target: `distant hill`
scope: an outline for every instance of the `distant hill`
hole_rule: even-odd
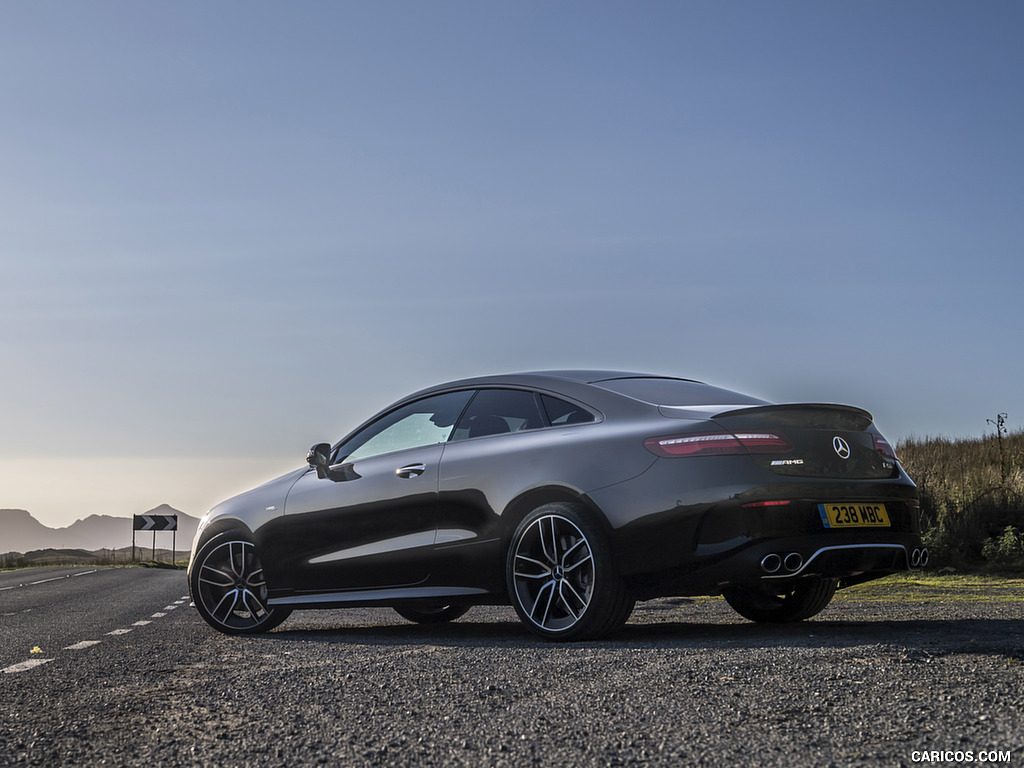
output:
[[[28,511],[17,509],[0,509],[0,553],[15,552],[25,553],[33,550],[56,549],[78,549],[90,551],[130,547],[132,543],[132,518],[101,515],[92,515],[64,528],[50,528],[35,520]],[[199,519],[179,511],[163,503],[158,507],[139,514],[178,515],[178,525],[175,546],[180,552],[189,548],[198,527]],[[171,532],[156,532],[156,547],[167,549],[171,548],[172,536]],[[153,533],[139,530],[135,536],[137,546],[150,547],[153,542]]]

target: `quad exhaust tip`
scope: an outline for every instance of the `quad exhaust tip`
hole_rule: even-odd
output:
[[[762,571],[767,574],[775,574],[782,570],[792,574],[798,571],[804,566],[803,556],[796,552],[792,552],[785,555],[771,553],[765,556],[760,563]],[[929,553],[926,547],[912,549],[910,556],[910,565],[915,568],[923,568],[929,563]]]
[[[800,570],[804,563],[802,555],[796,552],[792,552],[785,555],[774,553],[769,554],[764,557],[760,564],[763,571],[768,574],[774,574],[783,569],[790,574]]]
[[[792,552],[785,556],[783,563],[786,570],[791,573],[799,570],[803,565],[803,558],[798,552]]]

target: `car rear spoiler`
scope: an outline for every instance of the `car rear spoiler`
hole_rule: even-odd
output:
[[[781,424],[790,424],[809,428],[838,429],[860,431],[866,430],[873,422],[873,415],[865,410],[852,406],[837,404],[813,403],[795,403],[787,404],[756,406],[727,410],[710,417],[717,421],[751,417]]]

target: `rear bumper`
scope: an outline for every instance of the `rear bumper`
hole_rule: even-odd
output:
[[[727,571],[719,583],[738,584],[771,583],[781,588],[806,578],[832,578],[846,584],[856,583],[902,571],[912,570],[927,563],[927,551],[919,535],[912,533],[889,533],[885,535],[849,534],[839,537],[827,534],[773,539],[759,542],[733,555],[721,564]]]
[[[809,536],[763,540],[741,547],[729,554],[689,564],[657,574],[636,575],[628,581],[639,599],[673,595],[704,595],[719,594],[723,588],[738,586],[784,591],[798,582],[809,579],[836,579],[843,587],[914,569],[927,562],[927,552],[918,534],[897,534],[888,536],[883,540],[842,540],[821,536]]]
[[[913,530],[871,529],[843,531],[818,529],[814,530],[763,530],[752,536],[749,529],[715,545],[696,546],[690,555],[658,573],[636,573],[628,578],[639,598],[675,595],[696,595],[719,594],[724,587],[737,586],[769,588],[781,591],[804,579],[837,579],[842,587],[917,568],[927,563],[927,553],[919,533]]]
[[[839,578],[854,577],[871,572],[889,573],[920,566],[922,547],[916,547],[910,551],[902,544],[863,544],[834,545],[819,548],[805,561],[799,556],[794,558],[788,552],[782,560],[781,567],[770,569],[764,557],[761,562],[762,581],[781,581],[810,576],[819,576]]]

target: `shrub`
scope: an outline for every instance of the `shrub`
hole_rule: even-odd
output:
[[[990,437],[953,440],[943,438],[909,439],[900,443],[897,449],[904,467],[918,486],[924,539],[931,553],[931,563],[935,566],[973,567],[994,562],[988,555],[1013,550],[1012,538],[1007,538],[1003,550],[1000,544],[1011,527],[1019,533],[1024,527],[1024,430],[1011,433],[1005,431],[1002,418],[998,424],[1000,431]]]
[[[990,563],[1001,566],[1024,567],[1024,534],[1017,528],[1013,526],[1007,526],[999,537],[991,537],[984,542],[982,549],[982,556]]]

